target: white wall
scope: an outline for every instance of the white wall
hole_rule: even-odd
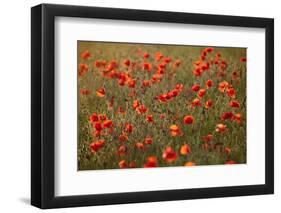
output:
[[[1,167],[0,182],[0,208],[1,212],[38,212],[39,210],[29,205],[30,187],[30,7],[42,2],[35,0],[24,1],[7,0],[1,2],[0,13],[1,17],[0,46],[0,53],[1,57],[0,66],[0,89],[1,93],[0,116],[0,163]],[[280,114],[281,102],[280,94],[281,86],[276,83],[281,81],[280,69],[281,65],[280,61],[281,49],[280,41],[281,35],[281,17],[279,1],[268,0],[259,2],[255,1],[235,0],[231,1],[221,0],[195,0],[191,1],[185,0],[173,0],[169,1],[159,0],[150,1],[143,0],[139,1],[129,0],[118,1],[110,0],[104,1],[82,0],[78,1],[70,0],[51,1],[45,0],[44,3],[76,4],[98,6],[177,11],[187,12],[234,15],[269,17],[275,18],[275,83],[275,129],[276,133],[275,138],[275,170],[276,174],[275,191],[275,195],[258,196],[214,199],[138,204],[108,206],[51,210],[51,212],[90,212],[94,211],[105,212],[119,211],[124,213],[133,211],[148,212],[152,211],[157,212],[169,212],[173,211],[192,212],[248,212],[246,211],[274,212],[281,207],[281,150],[279,130],[281,126]]]

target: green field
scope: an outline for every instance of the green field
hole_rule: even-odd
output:
[[[158,45],[115,43],[90,42],[78,41],[78,70],[79,74],[78,83],[79,87],[78,132],[78,170],[156,167],[195,165],[240,164],[246,162],[246,48],[210,48],[198,46]],[[101,116],[94,120],[94,115],[90,121],[90,117],[93,113],[106,115],[106,120]],[[212,106],[206,107],[207,100],[212,101]],[[201,90],[194,92],[197,83]],[[139,106],[133,106],[134,101],[138,101]],[[213,85],[206,86],[208,79]],[[128,130],[129,124],[133,127],[132,131]],[[186,116],[193,117],[190,122]],[[200,102],[197,106],[195,99]],[[233,106],[229,104],[234,100]],[[141,105],[145,106],[146,112]]]

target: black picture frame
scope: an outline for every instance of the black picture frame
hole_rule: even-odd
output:
[[[31,102],[31,204],[37,207],[45,209],[50,208],[70,207],[113,204],[147,202],[177,200],[187,199],[210,198],[267,194],[274,194],[274,19],[249,17],[216,15],[170,12],[139,10],[78,6],[73,6],[46,4],[42,4],[31,8]],[[261,28],[265,29],[266,35],[265,62],[266,107],[265,164],[265,184],[258,185],[232,186],[208,188],[170,190],[104,194],[63,196],[57,198],[54,194],[55,184],[54,180],[55,174],[54,168],[55,130],[55,107],[54,62],[55,58],[54,35],[54,25],[55,17],[68,17],[93,18],[121,20],[126,20],[152,22],[173,23],[191,24]]]

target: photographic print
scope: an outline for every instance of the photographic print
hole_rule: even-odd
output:
[[[245,164],[247,155],[246,144],[246,77],[247,73],[246,64],[246,48],[238,47],[224,47],[177,45],[78,41],[77,46],[78,96],[78,170],[94,170],[185,166],[217,165]]]

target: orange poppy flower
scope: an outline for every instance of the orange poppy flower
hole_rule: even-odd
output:
[[[242,120],[242,115],[239,113],[236,114],[235,113],[232,119],[238,123],[239,124],[241,124]]]
[[[153,117],[153,115],[147,115],[146,118],[147,121],[150,122],[154,122]]]
[[[227,126],[223,124],[217,124],[215,131],[218,132],[220,132],[221,133],[226,131]]]
[[[193,162],[187,162],[183,165],[186,166],[195,166],[197,165]]]
[[[206,84],[207,88],[211,88],[213,85],[213,81],[210,79],[206,81]]]
[[[90,144],[90,148],[92,152],[96,152],[104,146],[105,142],[105,140],[98,140],[100,141],[93,142]]]
[[[198,92],[198,96],[199,98],[203,98],[206,93],[206,90],[204,89],[200,89]]]
[[[180,127],[176,125],[171,125],[170,128],[170,135],[175,137],[176,136],[180,136],[182,133]]]
[[[157,167],[158,161],[156,156],[151,156],[147,158],[145,164],[144,163],[144,168],[148,168]]]
[[[157,61],[159,61],[164,57],[162,53],[161,52],[157,52],[155,55],[156,62]]]
[[[131,133],[133,130],[133,125],[128,123],[125,125],[125,131],[129,133]]]
[[[231,101],[230,103],[229,101],[229,106],[233,107],[234,108],[239,108],[240,107],[240,103],[237,101]]]
[[[118,163],[119,167],[120,168],[127,168],[127,164],[125,160],[122,160]]]
[[[81,56],[82,59],[87,59],[91,57],[91,53],[87,50],[83,52],[82,52],[80,56]]]
[[[189,115],[185,116],[183,120],[184,124],[193,124],[194,122],[194,117],[192,115]]]
[[[209,108],[212,107],[213,103],[211,99],[210,98],[207,102],[206,100],[205,107],[207,109]]]
[[[101,88],[96,91],[96,95],[99,97],[104,97],[106,93],[104,88]]]
[[[167,147],[164,151],[162,155],[162,158],[168,162],[169,163],[170,163],[176,160],[178,156],[176,152],[171,148],[173,147],[168,146],[170,147]]]
[[[186,145],[181,146],[180,153],[183,155],[187,155],[191,154],[191,149],[189,145],[185,144]]]
[[[229,83],[225,81],[224,81],[220,83],[219,82],[219,87],[218,88],[220,92],[224,93],[229,86]]]
[[[139,105],[140,105],[138,100],[134,100],[133,103],[133,108],[135,109],[139,107]]]
[[[153,142],[153,138],[148,136],[147,138],[146,136],[144,143],[148,145],[151,145]]]

